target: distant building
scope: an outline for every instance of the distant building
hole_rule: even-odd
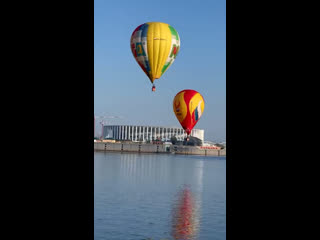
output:
[[[103,131],[103,135],[104,139],[126,140],[133,141],[144,141],[142,142],[157,140],[157,139],[163,141],[168,141],[174,136],[181,141],[187,136],[183,128],[170,127],[150,126],[123,125],[104,125]],[[190,135],[204,141],[204,130],[200,129],[193,129]]]

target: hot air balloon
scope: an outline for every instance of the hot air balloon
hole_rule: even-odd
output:
[[[189,136],[193,128],[199,120],[202,115],[204,108],[205,105],[204,100],[201,94],[194,90],[182,90],[176,95],[173,101],[173,109],[176,116],[182,127],[183,127],[187,134],[187,141],[189,138]]]
[[[148,77],[153,85],[152,91],[155,91],[155,87],[154,83],[155,79],[159,79],[163,74],[171,65],[175,59],[179,51],[180,47],[180,40],[179,36],[177,32],[173,27],[168,24],[159,22],[149,22],[141,25],[136,28],[133,32],[131,36],[130,44],[132,53],[135,59]]]

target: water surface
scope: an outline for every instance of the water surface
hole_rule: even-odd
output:
[[[226,157],[220,157],[162,154],[114,153],[95,152],[94,161],[94,240],[171,240],[175,239],[206,240],[226,240]]]

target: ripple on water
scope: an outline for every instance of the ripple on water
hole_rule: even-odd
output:
[[[206,158],[193,156],[186,160],[183,156],[159,155],[153,155],[149,158],[137,155],[110,153],[97,153],[94,158],[95,170],[94,212],[95,221],[94,230],[95,235],[94,240],[173,240],[173,234],[174,230],[184,229],[184,225],[189,221],[192,226],[189,230],[195,234],[189,236],[189,240],[204,240],[208,239],[221,240],[226,240],[225,215],[225,159]],[[181,197],[182,190],[186,184],[190,188],[190,199]],[[177,211],[178,207],[187,209],[188,214]]]

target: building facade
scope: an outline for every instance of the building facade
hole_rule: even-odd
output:
[[[178,140],[182,140],[187,136],[183,128],[168,127],[150,126],[146,126],[124,125],[105,125],[103,128],[103,135],[104,139],[109,138],[119,140],[140,141],[144,141],[142,142],[157,140],[167,141],[171,139],[174,135]],[[204,142],[204,130],[200,129],[193,129],[190,135],[198,138]]]

